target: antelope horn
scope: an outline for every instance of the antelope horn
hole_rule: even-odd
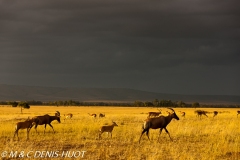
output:
[[[171,108],[167,108],[173,111],[175,114],[175,111]]]
[[[60,112],[58,111],[55,112],[59,115],[57,116],[60,116]]]

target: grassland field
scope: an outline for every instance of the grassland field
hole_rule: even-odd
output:
[[[140,145],[138,142],[142,129],[142,124],[147,117],[147,113],[151,111],[159,111],[155,108],[129,107],[67,107],[45,106],[33,106],[29,109],[25,109],[21,115],[20,108],[15,108],[8,106],[0,106],[0,159],[53,159],[57,160],[64,159],[110,160],[235,160],[240,159],[240,126],[239,128],[240,116],[237,117],[237,109],[225,108],[201,108],[208,111],[208,117],[203,116],[201,119],[194,114],[195,108],[173,108],[180,119],[179,121],[173,119],[167,127],[167,128],[173,139],[172,142],[164,130],[160,136],[159,143],[157,140],[159,133],[159,129],[156,130],[150,129],[150,142],[144,133]],[[23,121],[29,117],[46,114],[53,115],[58,110],[61,114],[61,123],[54,121],[52,122],[55,132],[54,134],[51,127],[47,126],[45,135],[43,125],[38,126],[38,134],[33,127],[30,132],[30,137],[28,141],[26,138],[26,129],[19,131],[19,141],[16,136],[13,140],[16,122]],[[98,138],[98,131],[101,125],[110,124],[113,120],[119,125],[113,129],[113,138],[108,137],[107,133],[103,133],[102,140]],[[103,113],[107,116],[104,118],[94,118],[88,115],[88,113]],[[64,120],[63,114],[72,113],[74,118]],[[162,108],[163,115],[167,115],[168,108]],[[180,111],[186,112],[186,118],[181,117]],[[217,116],[213,118],[213,111],[221,112]],[[50,155],[46,155],[47,150]]]

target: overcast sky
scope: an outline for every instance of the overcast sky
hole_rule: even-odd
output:
[[[10,0],[0,0],[0,84],[5,84],[39,86],[73,87],[129,88],[162,93],[224,95],[240,95],[240,6],[237,0],[137,0]]]

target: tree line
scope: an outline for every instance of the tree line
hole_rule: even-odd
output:
[[[13,101],[0,101],[0,105],[10,105],[14,107],[18,107],[17,106],[21,107],[25,109],[29,109],[30,105],[49,106],[112,106],[141,107],[173,107],[192,108],[196,108],[200,107],[209,108],[239,108],[240,106],[238,105],[218,104],[200,104],[199,102],[195,102],[189,103],[181,101],[163,100],[154,99],[153,101],[139,101],[137,100],[133,102],[83,102],[71,100],[59,101],[53,101],[45,102],[32,100],[30,101],[19,101],[21,102]]]

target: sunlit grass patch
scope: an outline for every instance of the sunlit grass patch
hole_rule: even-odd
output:
[[[240,149],[240,129],[239,125],[240,119],[236,115],[236,109],[214,108],[208,108],[203,110],[209,111],[208,116],[200,118],[194,113],[195,109],[181,108],[174,109],[181,120],[174,120],[166,127],[174,140],[172,142],[163,129],[158,142],[159,130],[150,129],[150,142],[144,133],[140,145],[138,142],[142,129],[142,125],[147,116],[149,111],[158,111],[154,108],[139,108],[117,107],[53,107],[31,106],[30,110],[23,110],[24,114],[21,114],[19,108],[5,107],[0,107],[1,113],[0,123],[1,145],[0,144],[1,151],[22,150],[26,151],[53,150],[66,151],[87,150],[84,159],[144,159],[148,160],[163,159],[189,160],[202,159],[210,160],[221,159],[235,159],[239,157]],[[15,126],[18,121],[23,121],[28,117],[47,114],[52,115],[59,110],[61,114],[61,123],[54,121],[52,122],[55,132],[54,134],[51,127],[47,125],[45,135],[44,132],[44,125],[39,125],[37,134],[33,126],[30,132],[30,140],[26,140],[26,130],[19,130],[19,140],[13,140],[14,130]],[[99,130],[100,126],[112,123],[112,120],[119,125],[113,129],[112,138],[108,137],[107,133],[102,133],[102,139],[98,139]],[[88,115],[88,113],[105,113],[106,117],[102,118],[94,118]],[[74,118],[64,120],[63,114],[72,113]],[[212,111],[218,110],[222,112],[213,118]],[[187,113],[184,119],[178,111],[183,111]],[[164,112],[169,109],[162,108],[163,114],[168,115]]]

